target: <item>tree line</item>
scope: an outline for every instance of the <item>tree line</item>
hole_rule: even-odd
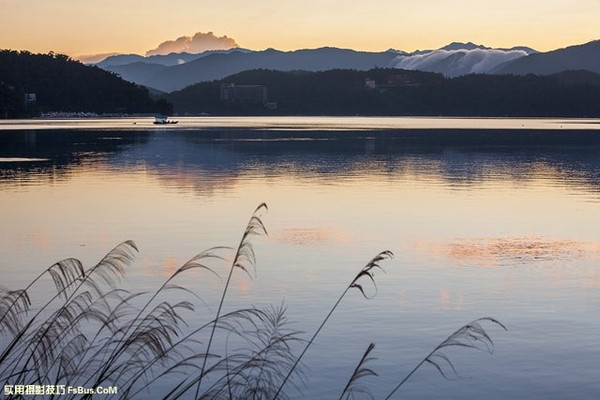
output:
[[[102,114],[152,113],[156,112],[171,113],[173,108],[164,99],[156,100],[151,98],[147,89],[138,85],[125,81],[115,74],[92,66],[87,66],[64,55],[51,52],[47,54],[36,54],[26,51],[0,50],[0,118],[31,117],[36,116],[43,112],[88,112]]]
[[[449,79],[438,73],[380,68],[367,71],[347,70],[340,69],[320,72],[257,70],[247,71],[216,81],[199,83],[169,94],[165,98],[174,105],[175,112],[181,114],[242,115],[405,115],[428,116],[527,117],[600,117],[600,75],[586,71],[570,71],[547,76],[527,75],[491,75],[475,74]],[[232,103],[221,100],[220,87],[231,84],[238,85],[263,85],[267,88],[269,107],[264,104],[247,102]]]

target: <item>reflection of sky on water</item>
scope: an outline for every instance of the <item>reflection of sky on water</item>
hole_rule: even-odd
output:
[[[538,265],[550,262],[572,262],[581,259],[594,259],[600,262],[600,242],[586,242],[570,240],[559,240],[534,236],[531,237],[468,238],[463,240],[458,239],[445,242],[422,242],[406,243],[409,247],[430,255],[443,258],[463,266],[488,267],[514,266],[525,265]]]
[[[444,382],[432,368],[423,370],[403,392],[405,398],[471,398],[477,397],[551,399],[572,396],[583,398],[600,390],[593,371],[600,356],[596,335],[600,322],[595,316],[599,305],[600,145],[492,146],[445,142],[435,130],[414,141],[400,134],[324,132],[301,133],[302,140],[290,140],[289,132],[257,131],[248,133],[254,140],[239,140],[245,132],[131,131],[0,132],[0,207],[5,211],[1,217],[0,246],[4,285],[22,284],[50,263],[73,255],[90,266],[121,240],[134,239],[141,250],[127,283],[135,288],[150,289],[200,251],[219,244],[235,247],[251,211],[264,200],[271,208],[264,218],[270,237],[256,239],[257,276],[234,275],[228,305],[286,303],[295,328],[310,332],[350,278],[370,257],[387,248],[397,256],[385,264],[386,274],[377,274],[378,296],[366,302],[353,292],[346,300],[305,361],[312,367],[307,396],[322,396],[331,381],[347,375],[370,341],[377,343],[375,365],[385,388],[459,325],[487,314],[496,317],[509,327],[509,332],[491,331],[498,347],[493,358],[471,353],[460,361],[461,372],[474,378],[458,382]],[[175,283],[194,289],[210,305],[224,282],[212,276],[194,273]],[[284,140],[255,140],[270,135],[287,135]],[[337,368],[322,368],[337,359]]]
[[[596,191],[600,180],[598,172],[600,135],[590,135],[585,142],[566,145],[552,141],[543,146],[528,146],[530,139],[516,140],[515,146],[494,145],[509,133],[465,132],[477,145],[467,145],[469,138],[457,140],[461,133],[449,132],[449,143],[439,138],[445,136],[440,131],[359,133],[353,132],[312,132],[299,134],[295,132],[238,131],[202,132],[177,131],[171,132],[125,131],[117,132],[42,131],[38,132],[4,132],[0,138],[3,149],[0,159],[4,159],[1,178],[26,180],[29,170],[39,179],[45,175],[52,179],[60,179],[68,166],[76,166],[86,162],[96,164],[100,161],[108,168],[117,170],[141,168],[163,180],[166,185],[185,190],[208,191],[221,187],[225,189],[238,181],[256,176],[325,180],[369,179],[384,175],[394,179],[405,177],[418,180],[442,179],[450,187],[472,186],[487,181],[509,180],[515,182],[534,179],[552,179],[560,183],[568,179],[570,185],[580,184]],[[16,161],[26,156],[38,162]],[[303,139],[290,141],[290,135]],[[247,136],[257,138],[248,142]]]
[[[189,130],[194,131],[215,129],[220,130],[236,129],[241,130],[249,129],[299,131],[369,131],[401,129],[497,129],[517,130],[521,129],[574,130],[595,130],[600,129],[597,119],[504,118],[410,117],[309,117],[305,116],[295,117],[177,117],[179,123],[175,125],[161,126],[153,126],[154,118],[140,118],[58,119],[0,120],[0,130],[6,131],[57,130],[133,131],[151,130],[161,132]]]
[[[309,245],[313,244],[324,245],[331,244],[337,242],[348,242],[349,238],[345,232],[335,231],[330,228],[325,227],[321,228],[287,228],[276,233],[275,240],[284,244],[299,245]]]

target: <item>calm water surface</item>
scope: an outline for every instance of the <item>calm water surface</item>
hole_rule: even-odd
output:
[[[308,384],[297,398],[337,398],[369,342],[376,345],[370,365],[380,376],[363,380],[377,398],[383,396],[434,347],[463,324],[488,315],[506,324],[508,331],[486,324],[495,345],[494,355],[464,349],[450,354],[462,379],[447,381],[429,364],[420,369],[397,394],[396,398],[595,399],[600,396],[600,155],[599,121],[360,118],[182,119],[179,127],[156,128],[144,120],[90,121],[35,121],[0,123],[0,253],[3,287],[22,288],[43,269],[65,257],[76,257],[91,266],[122,240],[133,239],[141,251],[128,275],[127,287],[143,290],[157,288],[173,271],[199,252],[213,246],[236,246],[252,210],[263,201],[270,207],[263,219],[270,236],[254,240],[258,263],[255,279],[236,274],[225,309],[285,303],[292,328],[312,333],[350,280],[373,255],[389,248],[396,258],[382,263],[387,274],[377,274],[378,295],[367,302],[358,292],[349,294],[304,358]],[[191,275],[181,282],[201,295],[214,313],[222,282],[206,274]]]

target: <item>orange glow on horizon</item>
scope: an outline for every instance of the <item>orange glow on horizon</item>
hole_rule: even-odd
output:
[[[148,0],[142,8],[138,2],[107,0],[101,3],[61,0],[50,2],[39,0],[10,0],[3,4],[3,23],[0,27],[0,48],[44,52],[53,51],[75,56],[105,53],[143,54],[163,42],[199,32],[212,32],[232,38],[242,47],[254,50],[272,48],[290,50],[328,46],[368,51],[382,51],[392,48],[408,51],[439,48],[453,41],[470,41],[492,47],[530,46],[542,52],[599,39],[596,18],[600,13],[600,2],[593,0],[575,0],[567,4],[556,0],[535,0],[526,4],[513,0],[492,5],[471,0],[452,2],[425,1],[417,4],[410,4],[389,0],[378,0],[371,2],[348,3],[332,0],[281,3],[274,0],[256,0],[251,6],[237,2],[223,2],[207,7],[204,3],[187,0],[172,0],[165,20],[165,6],[156,0]]]

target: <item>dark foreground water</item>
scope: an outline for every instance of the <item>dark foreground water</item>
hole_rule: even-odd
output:
[[[597,399],[600,395],[600,137],[597,121],[381,119],[242,119],[182,121],[180,127],[156,128],[141,120],[108,121],[3,123],[0,132],[0,257],[3,287],[21,288],[54,261],[75,256],[90,266],[122,240],[133,239],[141,250],[124,284],[135,290],[155,289],[177,268],[203,249],[221,245],[236,246],[252,210],[263,201],[270,207],[263,219],[270,236],[253,241],[257,257],[256,278],[236,273],[224,309],[285,303],[292,328],[303,331],[308,339],[350,280],[371,257],[383,250],[393,250],[395,259],[381,263],[387,274],[377,273],[378,294],[366,301],[357,290],[349,293],[304,358],[307,385],[288,392],[295,398],[337,398],[369,343],[376,343],[369,366],[380,375],[361,382],[377,399],[386,395],[429,351],[462,325],[479,317],[492,316],[507,326],[508,332],[492,324],[484,324],[495,345],[494,355],[462,348],[448,352],[461,378],[446,381],[432,365],[424,365],[398,392],[394,398]],[[207,301],[206,319],[215,312],[223,281],[198,273],[179,281]]]

